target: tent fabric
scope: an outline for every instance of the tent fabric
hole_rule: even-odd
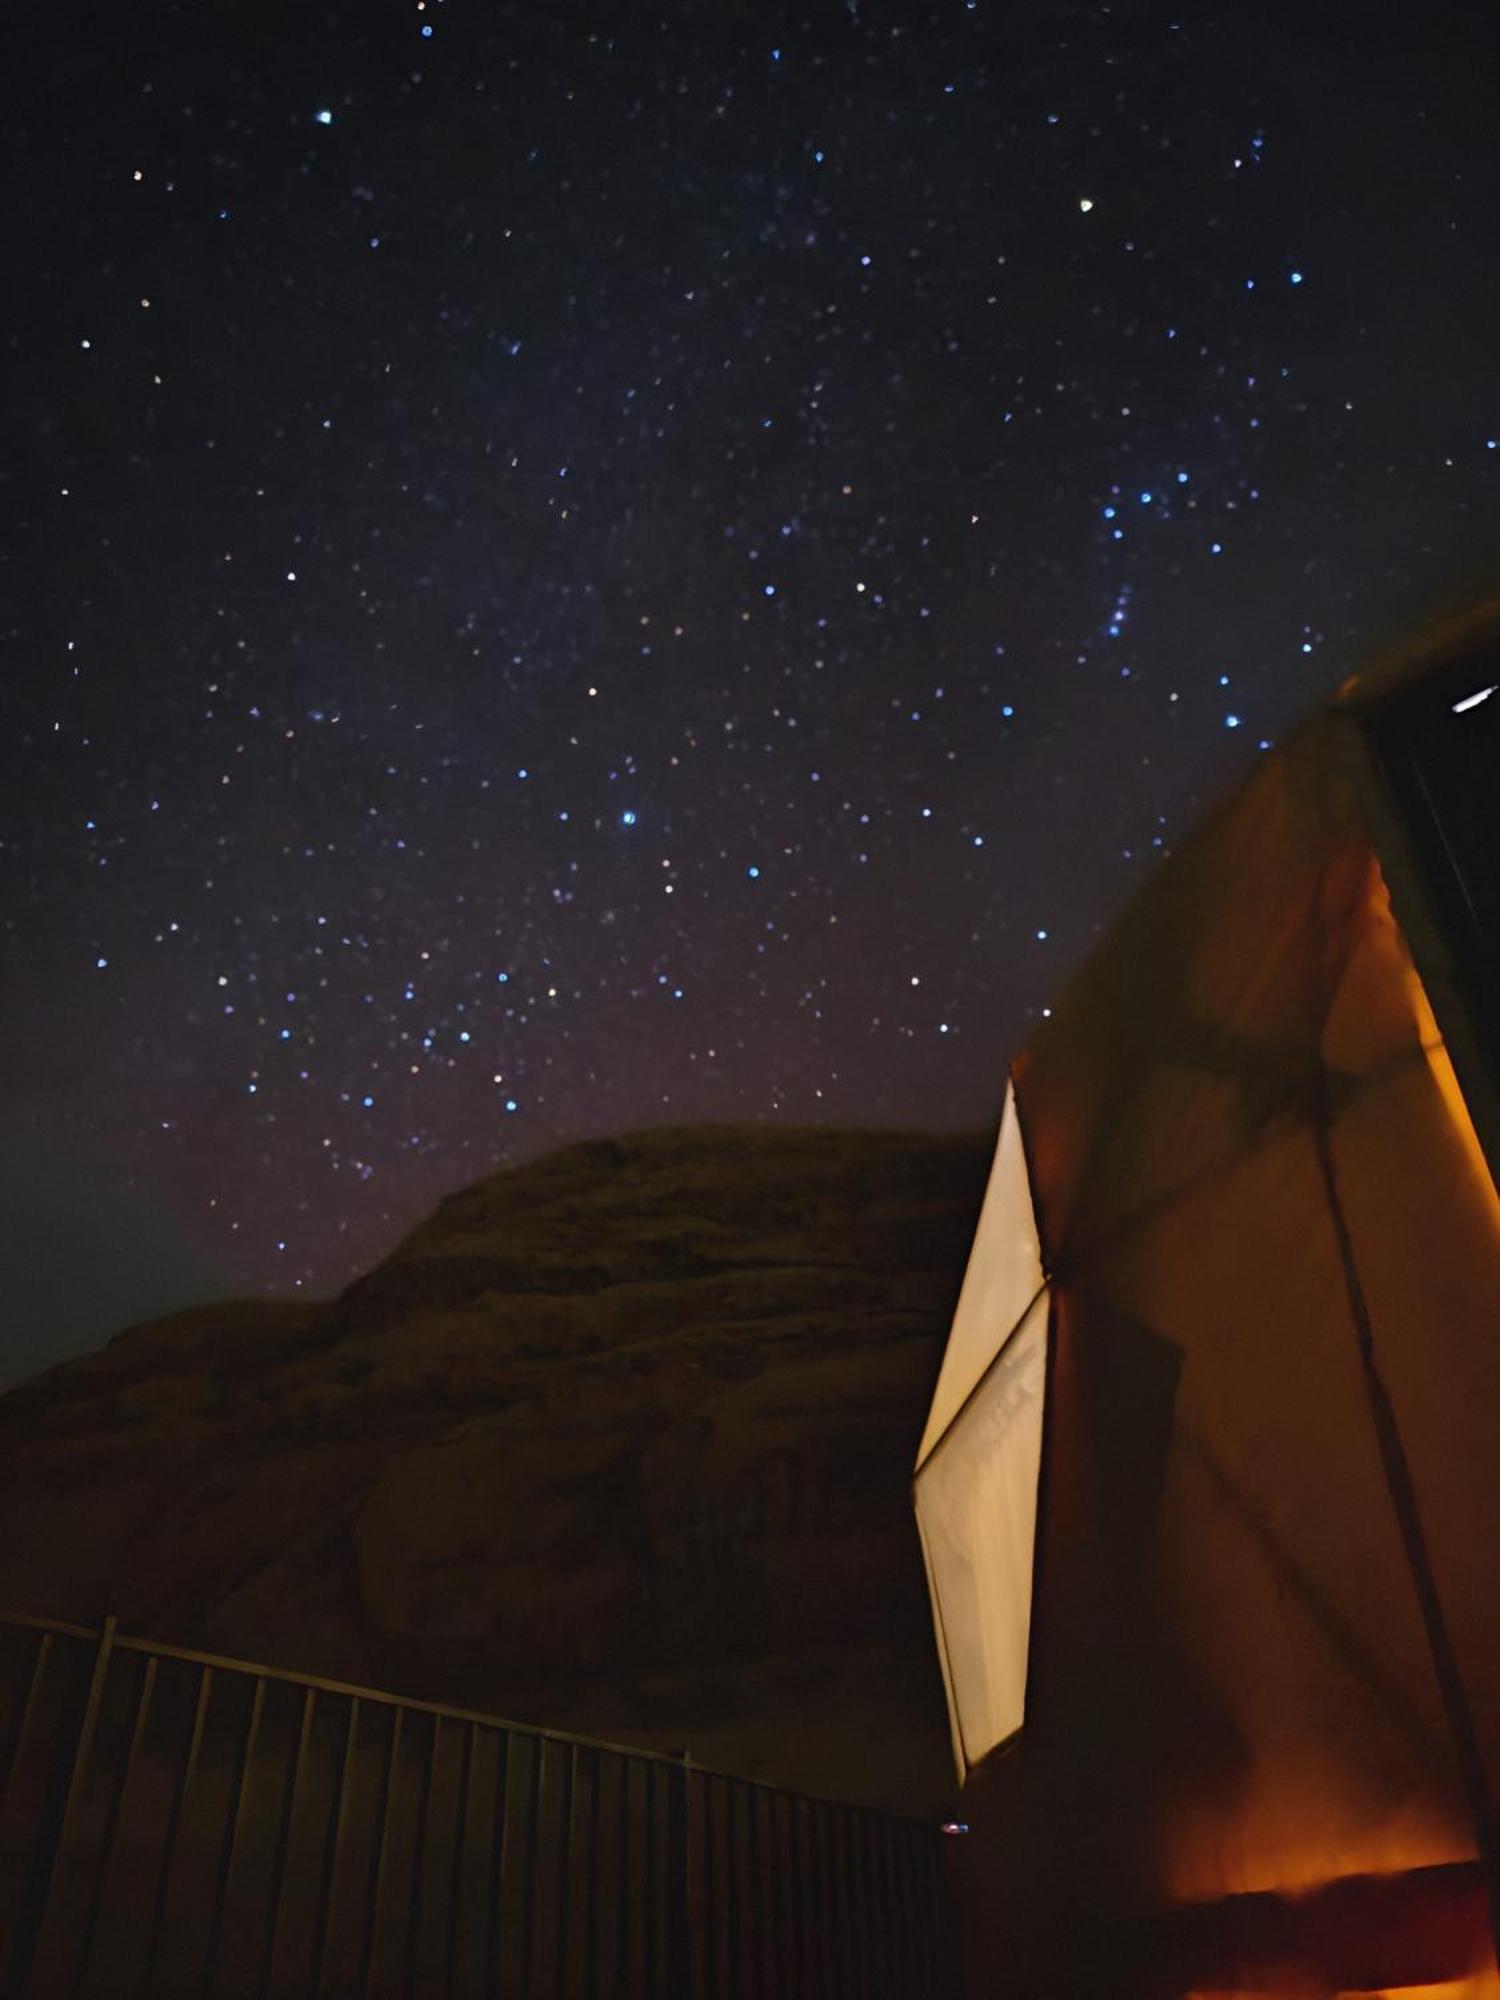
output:
[[[976,1786],[976,1853],[1007,1873],[1019,1903],[999,1924],[1016,1966],[1026,1963],[1024,1934],[1071,1912],[1203,1906],[1238,1896],[1247,1910],[1354,1878],[1418,1881],[1417,1871],[1476,1868],[1476,1786],[1500,1792],[1500,1451],[1500,1199],[1407,934],[1436,961],[1358,707],[1327,710],[1272,754],[1160,870],[1087,963],[1013,1069],[1015,1103],[1053,1310],[1033,1603],[1016,1604],[1017,1565],[968,1556],[983,1644],[948,1646],[957,1745]],[[980,1743],[1006,1713],[1001,1617],[1030,1625],[1026,1724],[1006,1758],[983,1766]],[[945,1518],[1006,1482],[959,1420],[941,1494]],[[919,1479],[919,1505],[940,1629],[956,1621]],[[1494,1994],[1493,1969],[1433,1964],[1435,1990]],[[967,1327],[960,1380],[983,1354]],[[1401,885],[1399,921],[1382,864]]]
[[[996,1150],[972,1249],[917,1460],[919,1470],[1043,1284],[1041,1256],[1013,1090],[1007,1083]]]
[[[955,1757],[960,1776],[1020,1728],[1024,1707],[1045,1376],[1047,1299],[1041,1252],[1013,1090],[1008,1082],[991,1174],[917,1462],[915,1488],[918,1525],[934,1605]]]
[[[1024,1710],[1046,1357],[1047,1296],[1040,1293],[927,1460],[917,1481],[918,1524],[939,1619],[940,1648],[960,1773],[1018,1730]]]
[[[1384,1372],[1400,1412],[1444,1605],[1494,1646],[1473,1556],[1500,1515],[1500,1464],[1473,1432],[1500,1404],[1500,1344],[1491,1337],[1500,1290],[1500,1223],[1492,1183],[1480,1182],[1462,1106],[1440,1092],[1441,1041],[1394,917],[1359,803],[1367,750],[1354,720],[1334,712],[1259,766],[1231,804],[1147,891],[1016,1066],[1040,1224],[1049,1261],[1077,1300],[1073,1338],[1087,1345],[1089,1311],[1100,1304],[1149,1328],[1184,1354],[1157,1544],[1164,1609],[1186,1661],[1222,1703],[1247,1756],[1232,1811],[1184,1770],[1162,1831],[1166,1888],[1184,1897],[1306,1885],[1334,1874],[1457,1859],[1474,1845],[1370,1414],[1319,1141],[1323,1126]],[[1485,1728],[1493,1783],[1500,1735]],[[1476,1444],[1463,1455],[1444,1450],[1444,1435]]]

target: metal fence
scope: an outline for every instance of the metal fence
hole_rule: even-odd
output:
[[[706,1772],[681,1761],[125,1636],[110,1618],[102,1630],[0,1613],[0,1991],[7,2000],[168,2000],[168,1996],[496,1996],[496,2000],[844,2000],[920,2000],[953,1992],[950,1922],[938,1829]]]

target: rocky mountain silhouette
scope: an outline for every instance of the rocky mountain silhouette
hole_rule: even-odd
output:
[[[943,1809],[954,1791],[942,1697],[910,1499],[910,1470],[983,1188],[990,1142],[980,1137],[724,1126],[657,1130],[576,1145],[482,1179],[448,1199],[377,1267],[331,1302],[236,1301],[152,1321],[0,1398],[0,1607],[91,1622],[113,1610],[126,1631],[618,1740],[687,1751],[706,1767],[921,1814]]]

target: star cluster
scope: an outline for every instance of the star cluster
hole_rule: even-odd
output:
[[[7,340],[3,790],[3,1106],[12,1161],[45,1147],[160,1216],[224,1286],[334,1287],[457,1183],[563,1139],[649,1122],[729,1119],[984,1126],[997,1112],[1004,1062],[1101,925],[1206,799],[1398,623],[1488,580],[1500,487],[1495,341],[1500,174],[1474,17],[1389,10],[939,5],[630,9],[423,0],[398,8],[160,7],[87,28],[39,5],[10,51],[21,77],[4,231],[18,309]]]

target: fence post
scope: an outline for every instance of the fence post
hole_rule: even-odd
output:
[[[25,1983],[45,1936],[59,1874],[59,1865],[74,1820],[91,1752],[116,1635],[117,1619],[113,1614],[106,1617],[98,1638],[87,1697],[73,1749],[64,1800],[34,1904],[36,1914],[28,1951],[23,1947],[19,1966],[20,1979]]]
[[[673,1918],[669,1935],[669,1962],[673,1991],[688,2000],[696,1996],[697,1986],[693,1976],[693,1931],[696,1915],[693,1882],[691,1825],[692,1821],[692,1770],[689,1750],[680,1765],[673,1767],[673,1783],[669,1791],[668,1848],[672,1891],[669,1913]]]

